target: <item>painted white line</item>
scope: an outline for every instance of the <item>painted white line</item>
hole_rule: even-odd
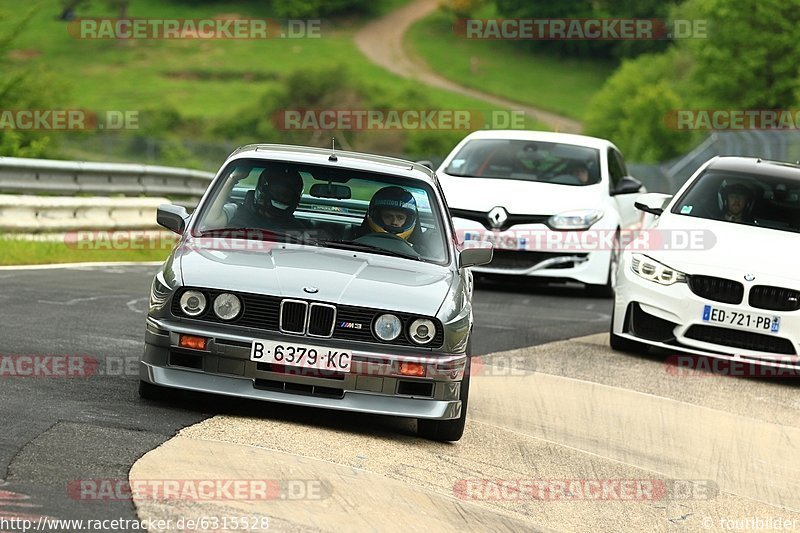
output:
[[[143,297],[137,298],[126,302],[126,305],[129,310],[133,312],[142,314],[146,312],[136,308],[136,303],[143,301],[148,301],[150,297]]]

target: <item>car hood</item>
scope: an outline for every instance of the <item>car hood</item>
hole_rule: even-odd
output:
[[[596,208],[602,206],[602,183],[588,186],[572,186],[507,179],[477,178],[463,178],[442,174],[440,181],[450,208],[487,212],[497,206],[503,207],[511,214],[530,214],[551,215],[574,209]]]
[[[690,274],[714,275],[739,280],[746,274],[756,275],[756,283],[769,283],[766,278],[780,278],[793,285],[798,285],[797,266],[787,259],[787,253],[793,250],[800,235],[783,231],[686,216],[669,214],[660,218],[653,229],[656,233],[650,238],[654,248],[641,252],[672,267]]]
[[[212,250],[191,246],[191,240],[176,251],[178,257],[184,285],[320,301],[435,316],[443,301],[455,274],[446,267],[379,255],[317,247],[276,244],[267,250]],[[304,288],[318,288],[316,293],[305,292]],[[248,241],[240,241],[246,248]]]

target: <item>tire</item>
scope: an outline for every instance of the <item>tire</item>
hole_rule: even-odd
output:
[[[619,260],[620,251],[619,248],[619,229],[616,230],[615,239],[609,264],[607,279],[605,284],[586,284],[585,289],[588,296],[596,298],[602,298],[606,299],[614,297],[616,282],[616,272]]]
[[[468,346],[467,355],[468,354],[464,378],[461,383],[460,391],[461,407],[461,414],[459,418],[450,420],[440,420],[418,419],[417,426],[417,432],[418,436],[431,440],[443,442],[452,442],[460,440],[463,435],[465,426],[467,412],[471,366],[470,358],[471,356],[471,351]]]
[[[139,385],[139,397],[143,399],[158,401],[164,401],[170,399],[171,395],[171,390],[167,388],[156,385],[140,380]]]
[[[649,347],[647,344],[614,334],[613,328],[614,322],[614,312],[612,311],[611,325],[609,329],[610,339],[610,345],[613,350],[626,353],[637,354],[644,354],[648,353]]]

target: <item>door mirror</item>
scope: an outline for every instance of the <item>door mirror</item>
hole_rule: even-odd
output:
[[[639,192],[643,186],[641,182],[637,179],[631,176],[626,176],[621,178],[617,185],[612,192],[612,196],[613,195],[629,194]]]
[[[187,211],[184,207],[171,204],[161,204],[157,210],[157,223],[163,227],[180,235],[183,234],[190,217]]]
[[[639,196],[634,203],[634,207],[642,211],[658,216],[662,214],[666,206],[672,198],[672,195],[657,193],[647,193]]]
[[[493,247],[489,246],[488,247],[474,248],[468,248],[461,251],[459,255],[459,268],[463,268],[482,265],[490,263],[493,257]]]

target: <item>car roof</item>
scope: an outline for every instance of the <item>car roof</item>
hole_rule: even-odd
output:
[[[530,130],[479,130],[468,135],[464,140],[483,139],[522,140],[538,141],[577,145],[594,148],[602,150],[611,147],[617,149],[615,145],[606,139],[576,134],[560,133]]]
[[[705,170],[725,171],[786,178],[800,181],[800,164],[784,162],[751,157],[718,156],[712,159]]]
[[[265,144],[250,144],[238,148],[228,157],[226,164],[230,161],[243,158],[260,159],[267,161],[283,161],[324,166],[335,168],[344,168],[388,174],[399,175],[419,179],[433,185],[436,180],[434,171],[420,164],[397,158],[356,152],[335,150],[335,159],[331,157],[334,152],[330,149],[295,145]]]

